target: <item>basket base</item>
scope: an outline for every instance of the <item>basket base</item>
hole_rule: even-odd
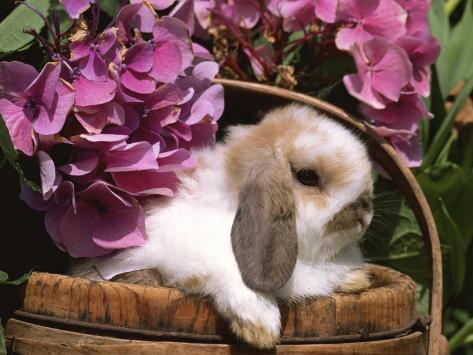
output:
[[[173,342],[165,341],[159,342],[123,339],[111,337],[87,334],[48,327],[12,318],[8,321],[6,329],[7,341],[7,348],[10,353],[26,355],[40,355],[63,354],[73,355],[86,354],[114,354],[118,355],[143,354],[185,355],[190,354],[201,355],[205,354],[220,355],[267,354],[278,354],[293,355],[300,354],[341,355],[345,354],[356,355],[396,355],[400,354],[407,355],[425,355],[424,341],[424,334],[420,332],[415,332],[405,336],[386,340],[350,343],[328,344],[279,345],[273,351],[259,351],[242,345],[230,344],[214,344]]]

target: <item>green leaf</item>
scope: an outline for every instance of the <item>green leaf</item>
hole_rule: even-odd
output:
[[[436,65],[441,90],[444,100],[454,86],[462,80],[469,78],[473,73],[473,67],[471,64],[473,61],[473,46],[467,44],[471,42],[471,37],[473,33],[473,0],[468,0],[465,7],[463,15],[459,23],[452,29],[447,42],[444,41],[442,50]]]
[[[16,168],[18,158],[18,154],[15,149],[12,142],[7,128],[5,124],[4,120],[0,114],[0,149],[2,150],[4,155],[11,165]]]
[[[439,208],[439,198],[442,198],[452,218],[458,226],[467,247],[473,238],[473,219],[471,216],[471,201],[473,201],[473,174],[466,174],[464,170],[456,164],[447,161],[447,163],[435,165],[418,174],[417,178],[428,200],[431,207],[434,211]]]
[[[35,13],[30,9],[22,5],[18,5],[17,8],[0,23],[0,54],[7,54],[24,48],[33,41],[33,37],[30,35],[23,32],[24,29],[33,29],[39,32],[43,28],[44,24],[43,20]],[[29,0],[28,3],[37,8],[42,14],[47,15],[50,7],[50,0]]]
[[[103,11],[109,16],[113,18],[117,15],[119,10],[121,6],[119,0],[101,0],[100,2],[100,6]]]
[[[463,105],[470,94],[473,90],[473,73],[469,78],[459,95],[456,98],[451,109],[443,120],[424,159],[422,166],[422,170],[429,166],[437,159],[438,155],[446,143],[451,133],[452,128],[455,120]]]
[[[4,330],[1,321],[1,317],[0,319],[0,355],[7,355],[6,343],[5,339]]]
[[[470,126],[465,128],[465,130],[468,130],[466,134],[466,140],[465,138],[466,143],[463,149],[462,148],[463,156],[461,164],[461,165],[465,172],[466,171],[471,171],[473,167],[473,128],[470,124]]]
[[[2,271],[0,271],[0,283],[5,281],[8,280],[8,274],[6,272]]]
[[[432,0],[431,6],[429,12],[429,23],[431,32],[433,36],[437,38],[443,47],[448,40],[449,32],[449,25],[448,18],[445,12],[444,7],[444,0]]]
[[[473,319],[470,319],[449,341],[449,349],[452,354],[461,346],[463,345],[465,340],[469,335],[473,334]]]
[[[391,184],[382,179],[375,185],[375,194],[374,205],[375,215],[368,231],[362,243],[362,248],[367,259],[396,269],[410,276],[417,282],[426,286],[428,279],[428,261],[425,251],[423,238],[413,212],[409,207],[397,189]]]
[[[417,175],[417,179],[431,205],[435,204],[439,198],[444,196],[446,193],[450,192],[458,186],[462,184],[465,178],[465,175],[462,169],[454,163],[447,162],[443,164],[437,164],[430,167],[421,173]]]
[[[8,274],[2,271],[0,271],[0,285],[19,285],[25,282],[29,277],[31,273],[31,271],[28,272],[24,274],[18,278],[14,280],[8,280]]]
[[[434,215],[439,233],[441,243],[449,246],[450,247],[446,255],[443,258],[445,274],[449,276],[444,278],[444,295],[446,300],[448,300],[450,296],[458,294],[462,289],[465,276],[465,267],[466,263],[465,256],[465,244],[460,231],[457,225],[451,217],[441,197],[439,200],[439,208],[434,210]]]

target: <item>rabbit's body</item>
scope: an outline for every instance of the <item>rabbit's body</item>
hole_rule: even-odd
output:
[[[327,295],[337,290],[356,291],[369,286],[358,244],[358,240],[371,219],[372,213],[368,197],[371,193],[370,165],[363,146],[355,137],[340,126],[306,108],[292,106],[272,113],[271,120],[266,119],[258,127],[270,126],[273,120],[276,125],[288,115],[296,127],[283,127],[285,134],[294,128],[295,136],[286,137],[271,127],[262,135],[252,126],[237,127],[232,130],[227,143],[193,152],[197,163],[196,168],[181,173],[181,185],[176,198],[164,200],[158,199],[149,201],[146,206],[146,228],[149,239],[145,246],[122,251],[113,256],[92,260],[89,265],[94,265],[102,277],[109,279],[117,274],[139,269],[158,268],[166,284],[178,287],[188,292],[208,294],[213,298],[217,309],[229,322],[234,333],[252,345],[262,348],[270,348],[277,342],[280,330],[280,316],[276,299],[290,300],[305,297]],[[325,180],[324,195],[298,183],[291,173],[292,166],[311,166],[305,157],[313,149],[320,170],[325,163],[326,175],[321,174],[320,179],[332,179],[333,190]],[[315,138],[309,127],[314,126],[319,131],[332,131],[337,140],[326,140],[325,146],[313,147]],[[332,153],[339,151],[338,161],[320,159],[323,148]],[[287,149],[306,153],[289,158],[291,169],[285,169]],[[258,236],[267,234],[271,239],[253,244]],[[259,175],[268,173],[268,179],[258,186]],[[267,220],[281,225],[267,233],[272,224],[265,225]],[[344,160],[352,162],[346,169],[337,168]],[[308,126],[307,131],[300,132],[299,121]],[[283,247],[278,249],[274,237],[282,240]],[[281,141],[271,145],[266,144],[279,137]],[[257,187],[244,188],[254,180]],[[279,163],[285,171],[273,170]],[[267,211],[277,207],[276,216]],[[347,222],[343,219],[355,218],[356,222]],[[278,185],[277,179],[287,179]],[[283,274],[273,272],[283,268]],[[274,253],[280,253],[276,259]]]

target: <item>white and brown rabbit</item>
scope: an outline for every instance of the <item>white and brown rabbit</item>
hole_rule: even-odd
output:
[[[356,136],[342,126],[307,107],[293,105],[271,111],[259,124],[232,127],[225,142],[209,148],[193,152],[198,164],[195,168],[181,173],[181,185],[176,198],[166,200],[161,198],[150,202],[146,207],[146,228],[149,238],[144,246],[122,251],[112,256],[93,259],[86,265],[97,270],[101,276],[109,279],[118,274],[139,269],[158,268],[166,284],[182,288],[186,291],[210,295],[219,313],[228,320],[231,329],[239,338],[258,348],[271,348],[278,342],[281,325],[277,299],[285,300],[330,294],[335,291],[356,292],[368,287],[369,283],[358,244],[373,216],[371,166],[365,147]]]

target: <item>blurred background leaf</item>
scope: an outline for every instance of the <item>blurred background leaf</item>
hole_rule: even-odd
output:
[[[17,5],[17,8],[6,17],[0,24],[0,58],[5,55],[15,51],[27,49],[33,42],[33,38],[31,35],[24,33],[24,29],[33,29],[39,32],[44,26],[43,20],[35,13],[23,5]],[[29,0],[28,2],[44,14],[48,14],[50,6],[50,0]]]

